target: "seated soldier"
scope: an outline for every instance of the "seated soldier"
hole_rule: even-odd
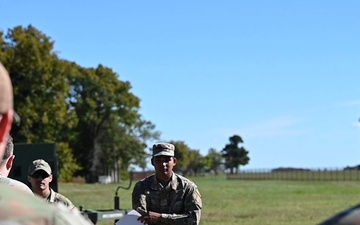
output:
[[[53,178],[52,174],[52,170],[49,164],[45,160],[41,159],[37,159],[32,162],[29,167],[28,174],[28,179],[31,184],[31,188],[34,193],[45,200],[50,203],[55,203],[59,202],[71,209],[75,208],[74,207],[73,203],[67,198],[61,194],[56,192],[50,187],[50,183],[51,183]]]

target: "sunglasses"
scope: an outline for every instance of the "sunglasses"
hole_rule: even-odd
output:
[[[51,175],[49,175],[45,172],[36,172],[30,176],[33,178],[38,179],[40,177],[44,179],[50,176]]]

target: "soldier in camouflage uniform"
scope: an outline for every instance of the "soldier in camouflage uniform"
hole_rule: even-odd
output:
[[[8,176],[12,168],[12,167],[15,157],[14,153],[13,155],[14,145],[12,139],[12,138],[9,134],[6,143],[4,154],[1,160],[0,161],[0,183],[2,183],[11,186],[20,190],[24,191],[29,194],[34,195],[30,188],[25,184],[17,180],[9,178]]]
[[[174,154],[175,146],[169,143],[155,143],[152,148],[153,152],[151,162],[155,169],[155,174],[151,175],[136,183],[132,195],[132,205],[133,209],[137,210],[141,215],[138,220],[144,223],[152,225],[198,225],[200,221],[202,203],[201,196],[197,187],[193,182],[188,179],[173,172],[173,168],[176,164],[177,160]]]
[[[31,184],[32,189],[35,194],[50,203],[54,203],[59,202],[71,209],[75,208],[74,207],[73,203],[67,198],[61,194],[54,191],[49,185],[53,178],[52,174],[52,170],[49,164],[45,160],[41,159],[37,159],[32,162],[29,167],[28,174],[28,179]]]
[[[2,160],[4,152],[7,138],[9,134],[12,124],[14,112],[13,109],[13,91],[12,86],[9,75],[1,63],[0,64],[0,157]]]
[[[9,224],[32,225],[93,225],[90,221],[84,218],[78,210],[69,210],[67,207],[60,203],[49,204],[36,197],[23,192],[16,189],[10,188],[6,185],[0,185],[0,224]]]
[[[90,221],[86,220],[77,210],[70,210],[61,204],[56,203],[51,205],[35,197],[8,185],[2,184],[0,182],[0,224],[3,225],[78,225],[93,225]],[[13,108],[13,93],[10,78],[7,72],[0,62],[0,158],[3,158],[7,138],[11,128],[14,113]]]

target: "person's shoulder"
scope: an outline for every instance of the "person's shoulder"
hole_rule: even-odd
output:
[[[12,186],[13,186],[13,187],[25,192],[26,193],[33,195],[34,195],[32,191],[29,187],[30,186],[28,186],[22,182],[20,182],[20,181],[9,178],[10,180],[10,181],[9,185]]]
[[[2,177],[1,176],[0,183],[10,186],[12,188],[14,188],[24,192],[31,195],[34,195],[31,189],[25,184],[17,180],[9,178],[10,177]]]
[[[83,216],[80,211],[76,208],[74,208],[71,210],[63,204],[58,202],[58,203],[53,204],[57,211],[60,218],[65,221],[65,224],[72,225],[91,225],[92,223],[89,219]]]
[[[6,184],[7,186],[10,182],[10,178],[7,177],[0,174],[0,183],[2,184]]]
[[[23,224],[24,220],[28,224],[50,225],[54,224],[65,225],[91,225],[92,223],[88,221],[79,213],[68,209],[64,206],[60,204],[49,204],[32,195],[29,195],[19,190],[13,188],[9,188],[9,185],[0,184],[0,221],[6,220],[10,224]]]
[[[56,199],[60,200],[64,200],[69,199],[63,195],[59,193],[54,191],[55,197]]]
[[[138,188],[151,185],[152,184],[154,180],[155,174],[152,174],[136,182],[135,187],[136,188]]]
[[[0,213],[0,219],[6,219],[10,221],[16,221],[21,218],[27,216],[31,215],[29,218],[29,222],[32,219],[41,219],[45,221],[51,221],[54,217],[54,213],[51,207],[34,196],[23,192],[17,189],[12,188],[8,185],[0,184],[0,210],[7,213]]]
[[[150,183],[154,180],[155,174],[152,174],[138,181],[137,183]]]
[[[55,202],[59,202],[63,203],[67,206],[71,208],[74,207],[73,203],[66,197],[63,195],[59,193],[52,190],[54,192],[55,196]]]
[[[179,174],[175,174],[175,175],[180,183],[182,183],[184,187],[192,187],[197,188],[197,185],[191,180],[190,179],[183,176]]]

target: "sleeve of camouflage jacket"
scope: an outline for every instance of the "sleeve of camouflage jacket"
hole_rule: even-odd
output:
[[[188,191],[184,197],[184,214],[169,214],[161,213],[162,217],[161,224],[176,225],[198,225],[200,221],[202,204],[201,196],[199,191],[197,187],[195,186],[189,188]],[[143,187],[137,183],[134,188],[132,196],[132,205],[133,209],[141,208],[147,211],[146,202],[146,197],[144,194],[140,194],[143,192]]]
[[[146,211],[147,211],[146,202],[146,196],[142,193],[143,191],[143,187],[141,187],[140,183],[136,183],[138,184],[135,184],[132,194],[132,208],[136,210],[138,208],[140,208]]]
[[[185,213],[183,214],[162,214],[162,221],[164,224],[175,225],[199,225],[200,221],[202,204],[201,196],[199,191],[197,187],[193,186],[185,196],[184,203]]]

